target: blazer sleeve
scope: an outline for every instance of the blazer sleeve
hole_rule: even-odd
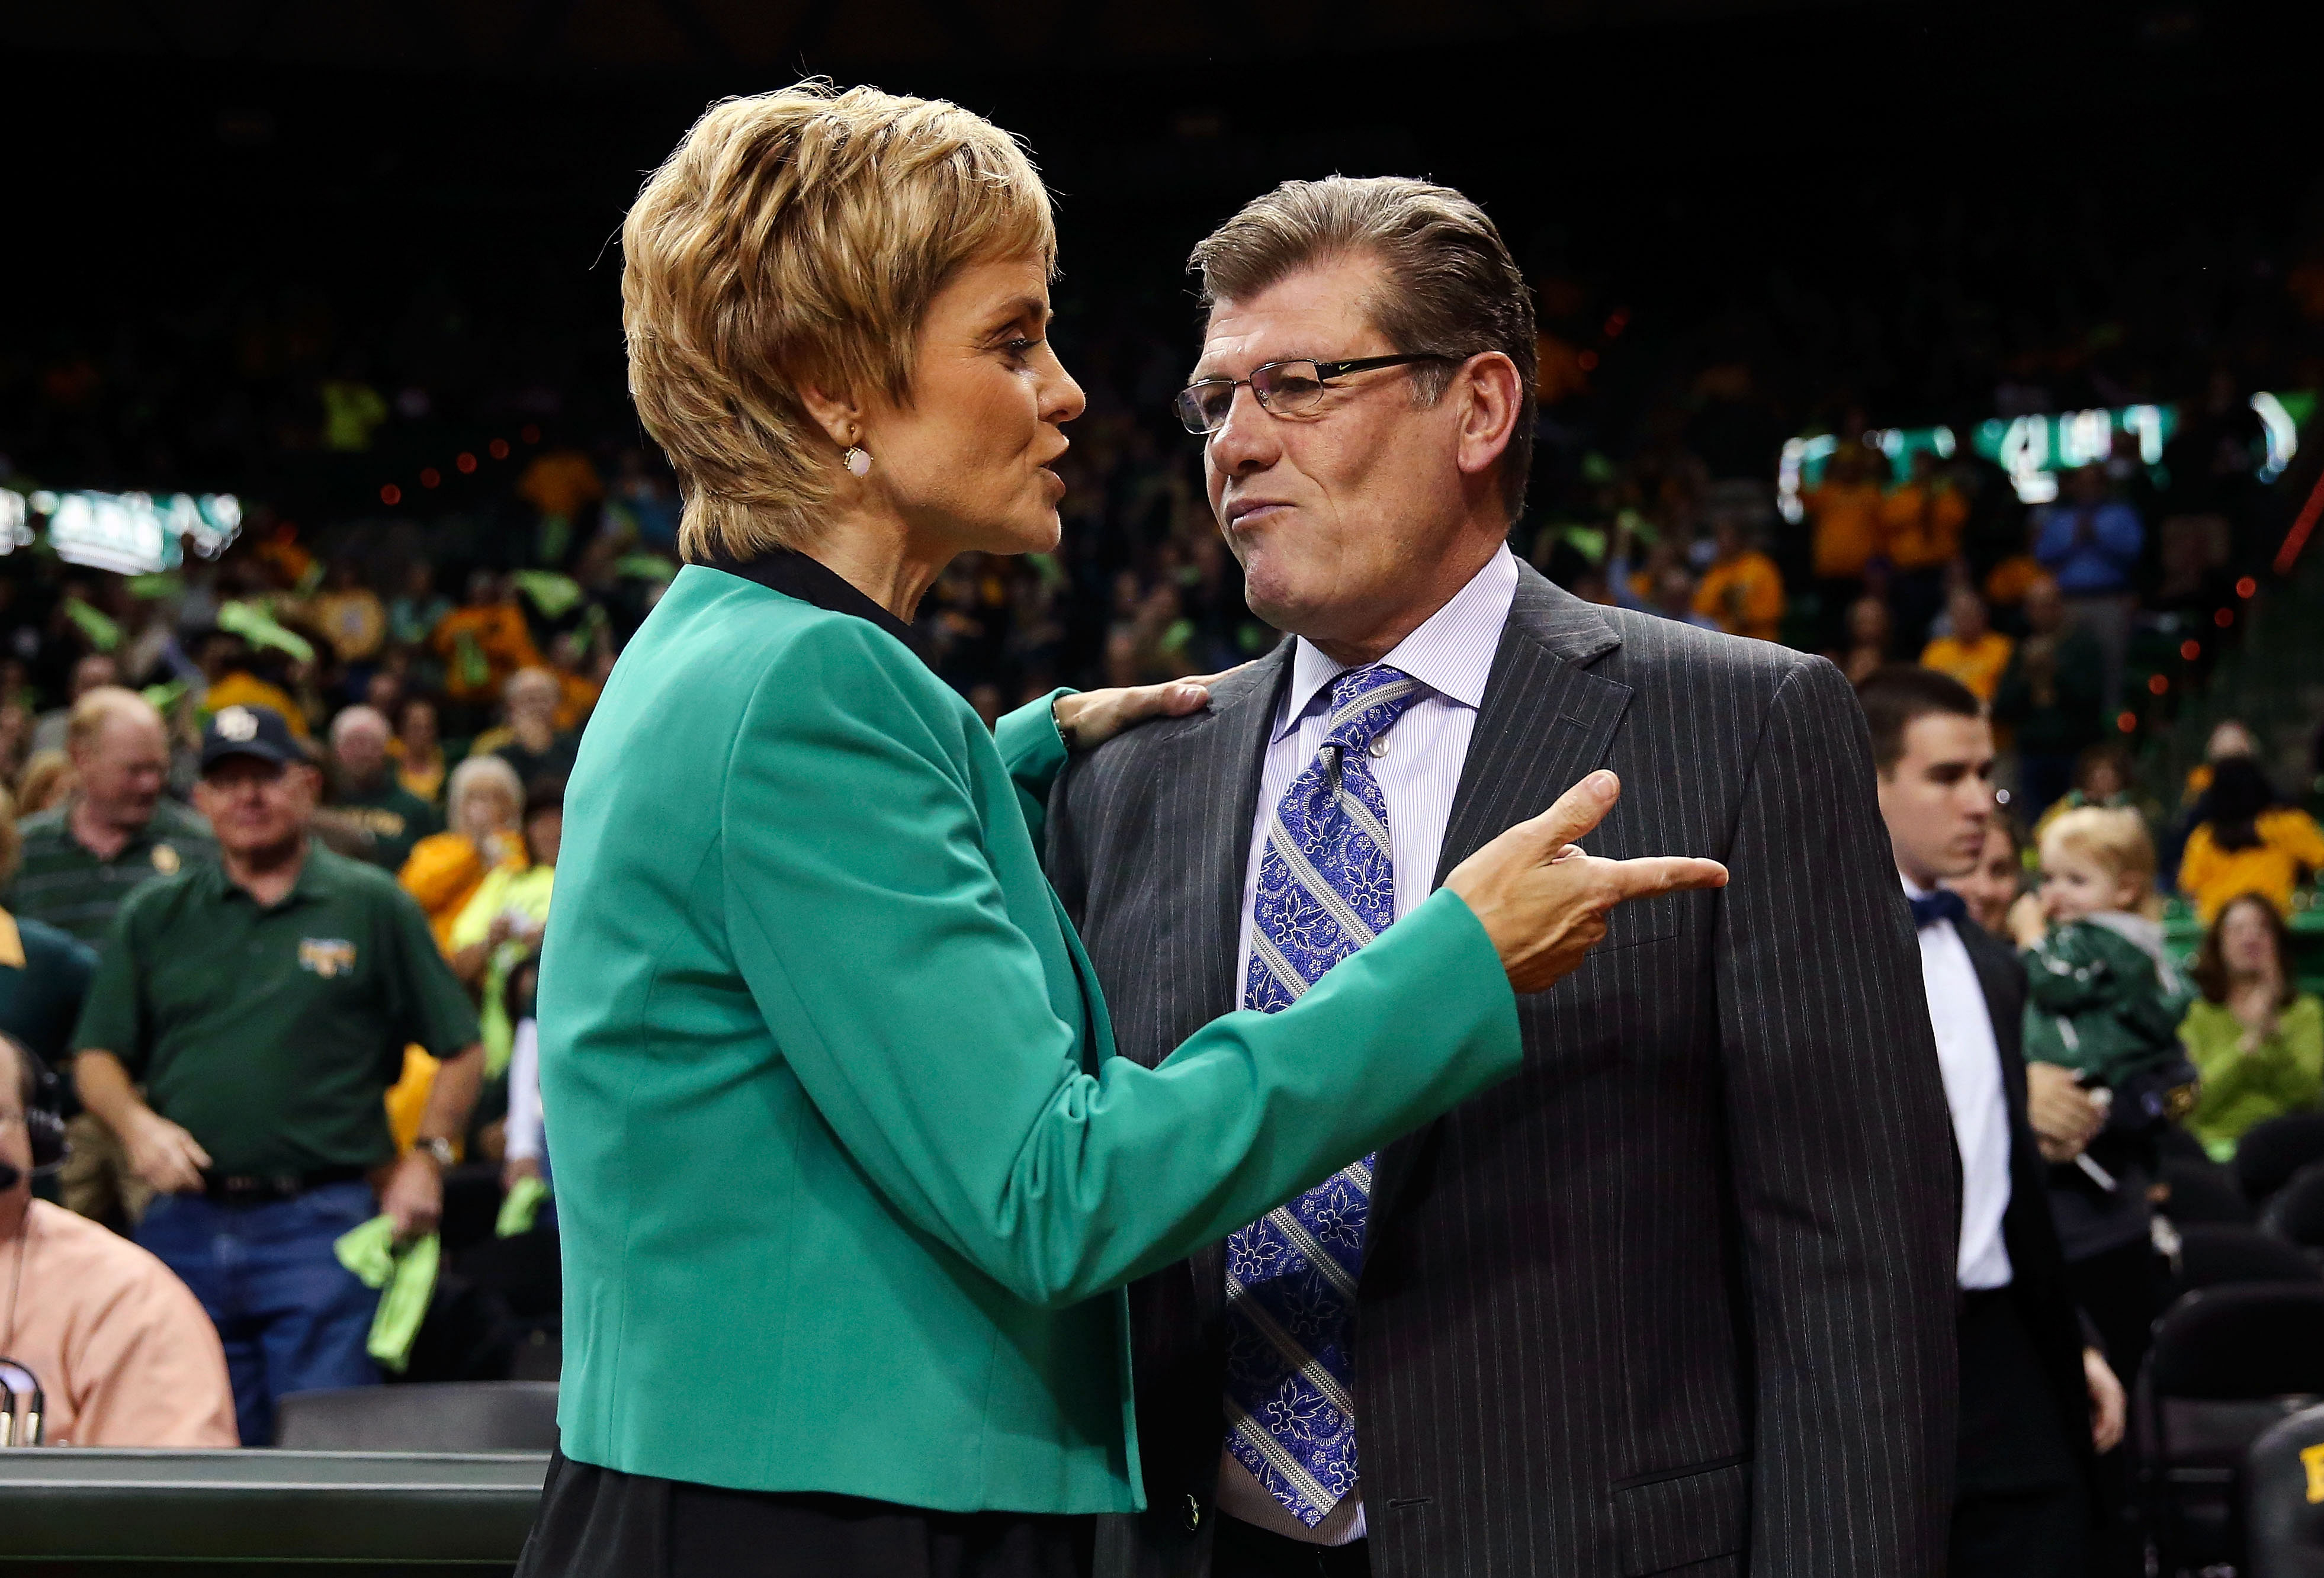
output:
[[[1943,1572],[1954,1468],[1956,1395],[1955,1272],[1960,1176],[1919,962],[1886,830],[1877,808],[1868,730],[1851,690],[1830,662],[1810,657],[1794,667],[1778,687],[1750,766],[1729,854],[1714,950],[1729,1131],[1751,1309],[1757,1387],[1753,1567],[1794,1578],[1932,1578]]]
[[[1042,951],[1012,915],[963,760],[959,721],[870,645],[878,633],[832,625],[797,647],[754,693],[723,788],[724,907],[733,956],[789,1069],[846,1151],[898,1212],[1021,1298],[1046,1305],[1073,1302],[1184,1257],[1362,1154],[1517,1070],[1522,1057],[1514,998],[1485,931],[1456,895],[1439,895],[1278,1015],[1236,1012],[1211,1023],[1153,1070],[1117,1056],[1085,1072],[1082,1003],[1068,974],[1070,1019],[1060,1014]],[[1040,883],[1029,847],[1022,867]],[[1057,913],[1045,884],[1042,914]]]
[[[994,726],[994,742],[1008,770],[1032,842],[1038,849],[1043,839],[1046,810],[1051,788],[1067,761],[1067,752],[1056,724],[1054,707],[1058,698],[1075,693],[1063,686],[1002,716]]]

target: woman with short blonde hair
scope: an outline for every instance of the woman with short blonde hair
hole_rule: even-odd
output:
[[[635,403],[685,484],[684,567],[624,650],[586,730],[574,773],[539,986],[540,1080],[567,1279],[560,1433],[523,1574],[1073,1575],[1088,1563],[1091,1514],[1141,1505],[1120,1286],[1215,1240],[1518,1068],[1515,990],[1543,989],[1602,935],[1619,863],[1554,857],[1603,809],[1596,781],[1464,862],[1433,896],[1279,1014],[1236,1014],[1198,1029],[1156,1069],[1115,1056],[1102,996],[1036,853],[1047,788],[1067,756],[1140,718],[1199,709],[1200,683],[1038,698],[990,730],[916,656],[910,622],[922,594],[956,554],[1048,551],[1059,541],[1057,462],[1084,400],[1047,341],[1055,243],[1047,193],[1011,138],[953,105],[811,85],[715,106],[647,184],[624,229],[624,316]],[[1715,882],[1716,866],[1657,862],[1627,873],[1644,888]]]

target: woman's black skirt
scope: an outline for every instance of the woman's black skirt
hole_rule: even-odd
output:
[[[537,1518],[516,1571],[517,1578],[1087,1578],[1094,1523],[1091,1518],[996,1512],[947,1513],[840,1495],[742,1491],[622,1472],[569,1460],[559,1451],[551,1460]]]

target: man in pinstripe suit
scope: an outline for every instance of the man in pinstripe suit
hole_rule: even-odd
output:
[[[1415,181],[1293,182],[1254,202],[1196,250],[1210,319],[1182,417],[1203,436],[1210,496],[1259,614],[1298,638],[1215,685],[1208,711],[1127,734],[1074,766],[1052,796],[1051,873],[1100,972],[1122,1052],[1151,1062],[1219,1013],[1280,1007],[1335,961],[1313,945],[1318,914],[1360,939],[1417,903],[1467,852],[1600,766],[1618,773],[1625,794],[1591,839],[1603,855],[1686,850],[1728,862],[1729,889],[1633,902],[1582,971],[1519,1006],[1528,1068],[1512,1083],[1352,1166],[1214,1248],[1133,1289],[1140,1451],[1150,1509],[1101,1533],[1100,1572],[1139,1578],[1314,1574],[1498,1578],[1524,1574],[1923,1578],[1942,1571],[1953,1461],[1956,1162],[1911,931],[1877,810],[1864,721],[1843,679],[1822,660],[1578,601],[1511,558],[1505,546],[1530,451],[1535,331],[1522,281],[1489,220],[1460,194]]]

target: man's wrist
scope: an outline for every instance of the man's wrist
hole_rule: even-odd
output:
[[[439,1172],[449,1170],[457,1161],[456,1151],[450,1140],[440,1136],[416,1139],[410,1154],[434,1161]]]

